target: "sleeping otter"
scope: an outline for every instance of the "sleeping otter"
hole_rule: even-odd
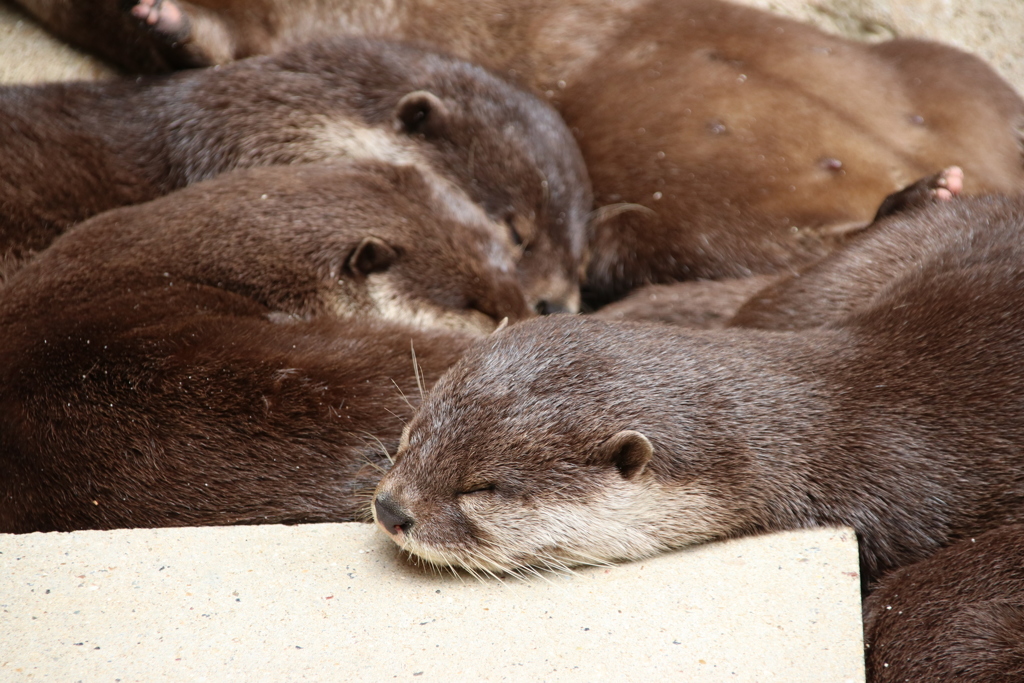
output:
[[[144,204],[110,211],[77,225],[14,274],[0,292],[0,465],[0,533],[142,526],[353,520],[365,515],[373,486],[419,395],[411,353],[416,354],[428,387],[478,333],[531,314],[514,273],[511,244],[497,240],[486,213],[454,187],[412,167],[369,161],[340,165],[272,167],[234,171]]]
[[[519,270],[532,304],[545,311],[578,308],[578,272],[583,254],[585,220],[591,204],[586,171],[570,133],[550,107],[471,64],[404,46],[355,38],[339,38],[274,56],[244,61],[220,68],[147,79],[0,88],[0,252],[41,249],[70,225],[109,208],[146,201],[183,186],[234,168],[351,158],[368,158],[432,169],[445,182],[456,184],[489,213],[497,229],[518,243],[522,254]]]
[[[946,237],[943,232],[913,230],[903,234],[881,227],[866,230],[855,237],[849,245],[804,268],[778,277],[751,296],[737,308],[727,325],[764,329],[800,329],[817,326],[842,318],[876,296],[880,290],[890,284],[895,274],[902,272],[912,263],[944,249]],[[935,202],[948,201],[962,191],[965,176],[961,168],[951,167],[922,179],[885,199],[877,212],[878,220],[903,212],[921,210]]]
[[[699,331],[563,317],[515,325],[478,344],[442,378],[407,428],[393,469],[382,479],[373,505],[378,523],[406,550],[434,562],[497,570],[638,558],[667,549],[726,537],[818,525],[849,525],[858,531],[864,580],[872,581],[887,570],[921,560],[945,545],[1003,524],[1024,520],[1024,366],[1020,363],[1024,339],[1024,245],[1024,197],[955,200],[891,217],[875,230],[923,248],[872,297],[839,321],[794,333],[741,329]]]
[[[974,683],[1010,683],[1024,680],[1024,525],[1008,525],[962,540],[924,560],[890,573],[864,602],[864,618],[868,680],[877,683],[894,683],[906,681],[970,681]]]
[[[718,0],[592,0],[526,1],[420,0],[385,5],[349,0],[323,2],[195,0],[139,0],[128,11],[138,19],[137,39],[181,54],[181,65],[220,63],[254,54],[272,53],[322,33],[358,33],[426,44],[493,69],[545,96],[562,114],[579,141],[593,180],[597,207],[587,285],[594,306],[613,299],[641,284],[682,279],[717,279],[784,270],[818,258],[869,221],[881,198],[936,168],[959,164],[970,178],[965,193],[1011,192],[1024,188],[1021,140],[1024,101],[978,58],[932,42],[904,39],[869,45],[831,36],[798,22]],[[115,1],[21,0],[53,26],[79,27],[79,39],[90,23],[60,18],[68,12],[96,17],[125,12]]]
[[[852,244],[809,265],[787,273],[708,281],[696,280],[641,287],[620,300],[601,308],[592,315],[599,319],[613,321],[658,322],[700,329],[719,329],[727,326],[754,327],[765,329],[798,329],[816,326],[842,317],[856,306],[874,295],[892,276],[891,269],[904,267],[904,259],[916,252],[910,244],[894,250],[891,242],[900,239],[883,229],[877,238],[872,224],[852,238]],[[948,201],[962,192],[964,177],[962,169],[951,167],[924,178],[886,197],[877,211],[873,223],[898,213],[920,209],[936,202]]]
[[[729,278],[717,280],[690,280],[667,284],[655,284],[638,288],[625,297],[602,307],[590,315],[601,320],[661,323],[699,329],[719,329],[727,326],[735,315],[751,298],[773,283],[781,275],[754,275],[744,278]]]

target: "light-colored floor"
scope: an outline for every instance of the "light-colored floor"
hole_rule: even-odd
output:
[[[856,539],[848,530],[811,530],[711,544],[623,566],[582,569],[575,575],[500,581],[423,572],[399,557],[393,544],[370,525],[338,524],[0,535],[0,681],[261,681],[645,681],[864,681]]]

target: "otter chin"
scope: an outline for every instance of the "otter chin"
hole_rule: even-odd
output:
[[[491,571],[619,561],[720,538],[816,526],[850,526],[857,530],[865,588],[889,570],[922,560],[963,537],[1024,520],[1024,301],[1019,294],[1024,284],[1024,197],[951,200],[884,218],[835,257],[856,263],[859,249],[876,282],[835,319],[811,329],[780,331],[754,329],[692,330],[563,316],[517,323],[478,342],[438,382],[407,427],[391,471],[381,479],[372,505],[376,521],[404,550],[435,563]],[[886,241],[905,255],[878,269],[868,257]]]

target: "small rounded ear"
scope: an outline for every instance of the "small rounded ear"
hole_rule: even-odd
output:
[[[447,109],[442,101],[435,95],[427,91],[414,91],[406,95],[399,101],[394,114],[394,127],[397,132],[404,132],[411,135],[435,136],[441,134],[448,117]]]
[[[396,251],[382,239],[372,236],[368,236],[363,239],[348,258],[347,267],[354,276],[364,277],[372,273],[386,271],[397,257]]]
[[[638,431],[630,430],[624,430],[615,434],[600,446],[598,453],[602,463],[615,466],[625,479],[632,479],[641,473],[653,456],[653,447],[647,437]]]

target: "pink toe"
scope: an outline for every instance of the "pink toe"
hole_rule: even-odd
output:
[[[180,8],[175,3],[167,3],[162,7],[161,19],[171,24],[176,25],[180,24],[182,17]]]
[[[953,195],[958,194],[962,191],[963,187],[964,174],[961,168],[953,166],[946,170],[945,177],[946,182],[945,185]]]

